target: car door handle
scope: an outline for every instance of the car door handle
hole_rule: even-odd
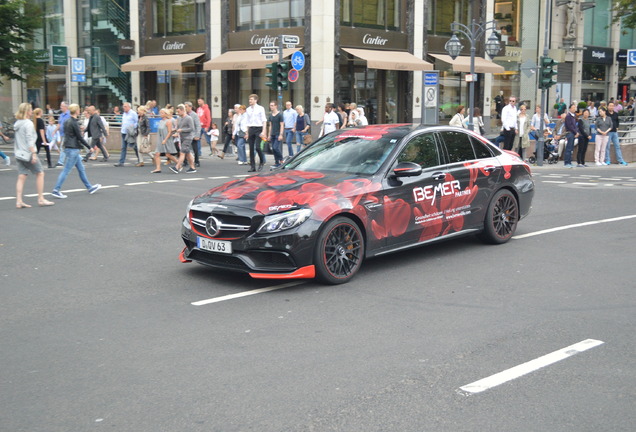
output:
[[[492,172],[496,170],[498,168],[495,166],[486,166],[484,169],[484,171],[488,172]]]
[[[446,173],[442,173],[438,172],[432,174],[432,178],[435,180],[443,180],[445,179],[447,174]]]

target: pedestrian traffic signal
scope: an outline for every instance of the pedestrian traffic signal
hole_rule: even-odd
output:
[[[555,60],[549,57],[541,57],[540,73],[539,80],[539,89],[548,89],[556,83],[552,78],[558,74],[554,69],[558,64]]]
[[[266,64],[267,72],[265,75],[269,80],[270,81],[266,82],[266,86],[270,87],[271,89],[276,90],[278,89],[278,72],[277,74],[278,63],[276,63]]]
[[[281,62],[277,64],[277,75],[278,89],[283,90],[288,89],[288,74],[290,67],[289,62]]]

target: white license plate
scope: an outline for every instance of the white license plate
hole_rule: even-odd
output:
[[[197,244],[198,248],[203,250],[220,253],[228,254],[232,254],[232,246],[231,242],[227,241],[214,240],[200,237],[197,237]]]

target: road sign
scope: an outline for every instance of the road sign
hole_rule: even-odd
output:
[[[425,105],[424,103],[425,108],[436,108],[437,106],[437,88],[435,87],[426,87],[425,96]]]
[[[627,62],[626,66],[629,67],[636,67],[636,49],[629,49],[631,50],[627,50]]]
[[[71,81],[74,82],[86,82],[86,75],[84,74],[72,74],[71,77]]]
[[[434,86],[438,84],[438,73],[425,73],[425,85],[428,86]]]
[[[85,60],[84,58],[72,58],[71,61],[71,73],[74,74],[84,74],[86,73]]]
[[[51,45],[50,50],[51,48],[51,53],[50,58],[52,66],[67,66],[68,58],[68,50],[67,46],[55,45]]]
[[[298,71],[302,70],[304,68],[305,62],[305,57],[302,51],[297,51],[292,54],[291,60],[292,66],[292,67]]]
[[[298,80],[299,76],[299,71],[296,69],[291,69],[288,73],[288,81],[291,82],[295,82]]]
[[[295,35],[282,35],[282,43],[286,45],[297,45],[301,42],[299,36]]]
[[[259,51],[261,55],[278,55],[279,53],[279,48],[274,46],[270,46],[272,47],[260,47]]]

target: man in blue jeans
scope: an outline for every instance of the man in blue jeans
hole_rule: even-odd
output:
[[[129,144],[127,140],[127,134],[133,129],[137,128],[138,122],[138,116],[136,112],[132,110],[129,102],[124,102],[123,107],[124,112],[122,116],[121,131],[122,145],[120,158],[118,163],[113,166],[119,167],[123,167],[126,159],[127,149]],[[139,155],[135,144],[133,148],[139,161]]]
[[[60,104],[61,115],[60,113],[58,120],[58,125],[57,129],[60,135],[60,139],[63,144],[64,138],[65,133],[64,128],[64,124],[70,116],[67,103],[63,101]],[[59,167],[64,166],[65,161],[66,153],[62,151],[58,160],[57,166]],[[63,151],[63,145],[62,146],[61,146]]]
[[[67,196],[61,192],[61,188],[71,170],[76,166],[80,179],[91,195],[101,188],[100,184],[92,185],[88,179],[82,161],[80,150],[81,146],[87,147],[90,155],[91,148],[82,136],[77,120],[81,108],[76,104],[69,105],[70,116],[64,125],[65,129],[64,153],[66,156],[63,170],[60,174],[51,195],[56,198],[61,199],[67,198]]]
[[[293,129],[295,128],[297,116],[297,112],[292,107],[292,102],[288,100],[285,104],[285,111],[283,111],[285,141],[287,145],[288,151],[288,156],[293,156],[293,152],[292,141],[294,134]],[[282,147],[281,149],[281,157],[282,155]]]
[[[615,110],[615,106],[613,102],[608,103],[608,110],[607,115],[612,121],[613,126],[611,130],[608,135],[610,145],[606,147],[605,161],[607,165],[611,165],[610,152],[611,144],[613,144],[615,151],[616,155],[617,163],[623,165],[628,165],[623,159],[618,136],[619,119],[619,115]]]

